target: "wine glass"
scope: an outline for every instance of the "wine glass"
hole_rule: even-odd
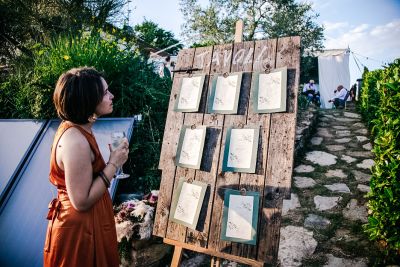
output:
[[[111,144],[112,150],[115,150],[122,142],[124,137],[126,137],[126,135],[124,131],[117,131],[111,133]],[[130,175],[123,172],[122,165],[121,167],[117,169],[116,176],[115,178],[118,179],[124,179],[130,177]]]

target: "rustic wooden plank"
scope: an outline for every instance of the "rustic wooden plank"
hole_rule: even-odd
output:
[[[300,44],[300,37],[278,38],[276,68],[288,66],[288,112],[284,113],[276,113],[271,115],[270,140],[268,150],[266,181],[265,185],[262,215],[262,229],[257,260],[272,263],[276,262],[278,253],[280,232],[281,215],[283,200],[288,191],[290,195],[290,185],[287,181],[291,181],[293,158],[296,117],[297,87],[299,71],[299,64],[300,56],[299,52]]]
[[[248,259],[232,255],[225,253],[220,252],[210,249],[204,248],[189,244],[184,243],[177,241],[164,238],[163,241],[164,243],[190,250],[209,255],[219,258],[221,258],[233,261],[251,266],[258,267],[263,267],[263,262],[256,261],[251,259]]]
[[[243,31],[244,25],[243,20],[239,19],[236,23],[235,32],[235,39],[234,37],[235,43],[241,43],[243,40]]]
[[[276,113],[271,115],[271,130],[276,130],[276,137],[280,136],[276,143],[274,141],[275,148],[279,153],[274,156],[275,162],[271,161],[273,170],[272,169],[273,180],[275,179],[279,180],[280,194],[284,195],[285,198],[290,198],[291,181],[293,169],[294,149],[295,136],[297,112],[297,96],[300,71],[300,37],[289,37],[283,38],[278,42],[278,51],[276,65],[277,68],[288,66],[288,72],[287,84],[288,88],[288,100],[287,104],[288,110],[286,113]],[[273,163],[279,163],[279,167]],[[285,128],[281,126],[285,124]]]
[[[254,174],[242,173],[240,179],[240,188],[244,188],[248,191],[255,191],[260,193],[260,211],[261,213],[266,170],[267,156],[269,137],[270,114],[262,114],[254,113],[252,108],[253,102],[252,91],[250,94],[249,108],[247,118],[247,125],[260,126],[260,131],[258,151],[256,173]],[[256,41],[254,51],[253,72],[264,71],[267,65],[272,67],[275,63],[276,47],[276,39],[271,40]],[[232,254],[242,257],[256,259],[257,255],[258,246],[237,243],[232,245]],[[259,213],[258,232],[260,232],[261,225],[261,215]],[[256,239],[259,240],[260,236]]]
[[[245,125],[248,106],[249,91],[251,80],[251,74],[249,73],[242,76],[242,84],[238,109],[238,113],[243,115],[224,115],[224,122],[218,169],[217,186],[214,195],[213,211],[212,213],[210,233],[208,247],[212,249],[226,253],[231,253],[231,242],[228,242],[220,240],[222,220],[224,193],[226,188],[238,189],[240,175],[239,173],[229,172],[222,173],[223,152],[224,150],[227,127]],[[243,43],[234,44],[232,58],[232,64],[230,72],[246,71],[251,72],[252,65],[250,60],[246,61],[245,55],[251,54],[252,57],[254,49],[254,42],[245,42]]]
[[[167,238],[183,242],[185,241],[186,231],[186,226],[177,223],[172,221],[168,221],[168,224],[166,236]],[[177,165],[175,175],[174,186],[172,198],[173,199],[176,189],[178,185],[178,182],[181,177],[185,177],[185,181],[193,181],[195,176],[195,169],[181,167]],[[201,125],[203,118],[203,113],[185,113],[184,125]]]
[[[196,48],[193,57],[193,63],[191,66],[193,69],[197,68],[202,69],[198,71],[192,73],[194,74],[203,73],[208,73],[210,65],[204,64],[210,62],[212,51],[212,46],[207,48]],[[184,113],[184,120],[183,125],[202,125],[203,119],[203,113],[205,108],[206,88],[203,88],[202,98],[200,102],[199,112],[193,113]],[[167,231],[166,237],[170,239],[177,240],[183,242],[185,241],[186,231],[187,227],[171,221],[169,221]],[[174,188],[173,195],[178,185],[178,182],[181,177],[184,177],[187,182],[188,180],[193,181],[195,178],[196,170],[188,168],[180,167],[179,166],[176,168]],[[205,83],[207,82],[205,79]]]
[[[171,91],[166,122],[165,125],[163,140],[160,156],[159,167],[162,170],[165,165],[170,164],[171,156],[171,147],[177,144],[179,136],[177,138],[177,134],[180,130],[180,125],[183,123],[184,113],[180,112],[175,112],[174,109],[175,102],[179,92],[179,87],[181,83],[182,78],[188,74],[178,72],[174,74],[173,83]],[[184,49],[179,52],[177,61],[175,70],[192,67],[195,49]]]
[[[165,237],[168,221],[169,212],[174,181],[175,173],[175,167],[174,158],[176,151],[179,135],[183,121],[184,116],[182,112],[176,112],[173,110],[183,74],[179,73],[175,73],[170,98],[162,146],[159,167],[162,171],[162,174],[159,193],[159,197],[153,230],[153,234],[161,237]],[[180,50],[177,62],[176,69],[191,67],[192,66],[195,49]]]
[[[223,116],[221,120],[209,120],[211,117],[204,114],[206,118],[203,122],[203,125],[207,126],[207,133],[201,169],[196,171],[195,180],[208,184],[208,188],[205,197],[199,218],[198,229],[194,230],[187,228],[186,237],[186,243],[202,247],[206,247],[208,238],[208,233],[213,203],[213,198],[212,198],[215,186],[216,168],[217,170],[220,143],[221,137],[221,128],[223,125]],[[211,65],[211,60],[213,49],[213,47],[207,47],[205,48],[200,48],[196,49],[194,68],[201,68],[204,73],[209,73]],[[203,95],[204,103],[208,103],[207,99],[209,87],[208,85]],[[209,78],[205,83],[209,84],[210,80]]]
[[[220,131],[221,129],[218,145],[216,152],[211,175],[213,175],[214,182],[214,186],[211,187],[211,195],[210,199],[212,204],[212,208],[211,215],[209,219],[209,227],[208,234],[207,247],[212,250],[216,250],[220,235],[221,210],[221,205],[215,205],[215,199],[218,198],[218,193],[215,188],[218,179],[217,177],[220,172],[220,163],[219,159],[222,153],[223,153],[221,149],[222,145],[222,133],[224,122],[224,115],[218,114],[205,114],[203,125],[214,125],[220,127]],[[218,75],[219,74],[226,73],[230,71],[231,61],[233,46],[232,44],[228,44],[224,45],[220,45],[214,46],[213,51],[213,57],[212,55],[210,74]],[[213,77],[213,75],[210,79],[209,89],[210,88]],[[219,225],[215,224],[219,221]]]
[[[180,246],[175,245],[174,250],[173,257],[171,263],[171,267],[179,267],[180,265],[181,258],[182,256],[182,252],[183,248]]]

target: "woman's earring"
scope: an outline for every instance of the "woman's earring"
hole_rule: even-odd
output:
[[[96,114],[94,113],[93,115],[88,118],[88,121],[92,123],[94,123],[97,119],[98,118]]]

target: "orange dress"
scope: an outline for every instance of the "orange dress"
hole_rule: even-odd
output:
[[[49,212],[47,218],[49,220],[44,250],[44,266],[49,267],[65,267],[69,266],[74,267],[84,266],[112,267],[119,265],[119,257],[118,253],[116,231],[113,212],[112,202],[108,190],[88,211],[77,211],[71,204],[66,187],[64,171],[59,168],[56,162],[55,149],[61,136],[68,128],[73,127],[77,129],[86,137],[95,156],[94,162],[92,163],[94,179],[103,168],[104,170],[105,164],[94,136],[78,126],[73,125],[67,122],[63,122],[58,129],[53,142],[50,164],[50,182],[57,187],[58,194],[57,198],[52,200],[49,205]]]

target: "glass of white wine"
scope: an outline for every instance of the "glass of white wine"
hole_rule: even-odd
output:
[[[126,135],[124,131],[117,131],[111,133],[111,144],[112,150],[115,150],[122,142],[124,137],[126,137]],[[130,175],[123,172],[122,165],[121,167],[117,169],[116,176],[115,178],[118,179],[124,179],[130,177]]]

